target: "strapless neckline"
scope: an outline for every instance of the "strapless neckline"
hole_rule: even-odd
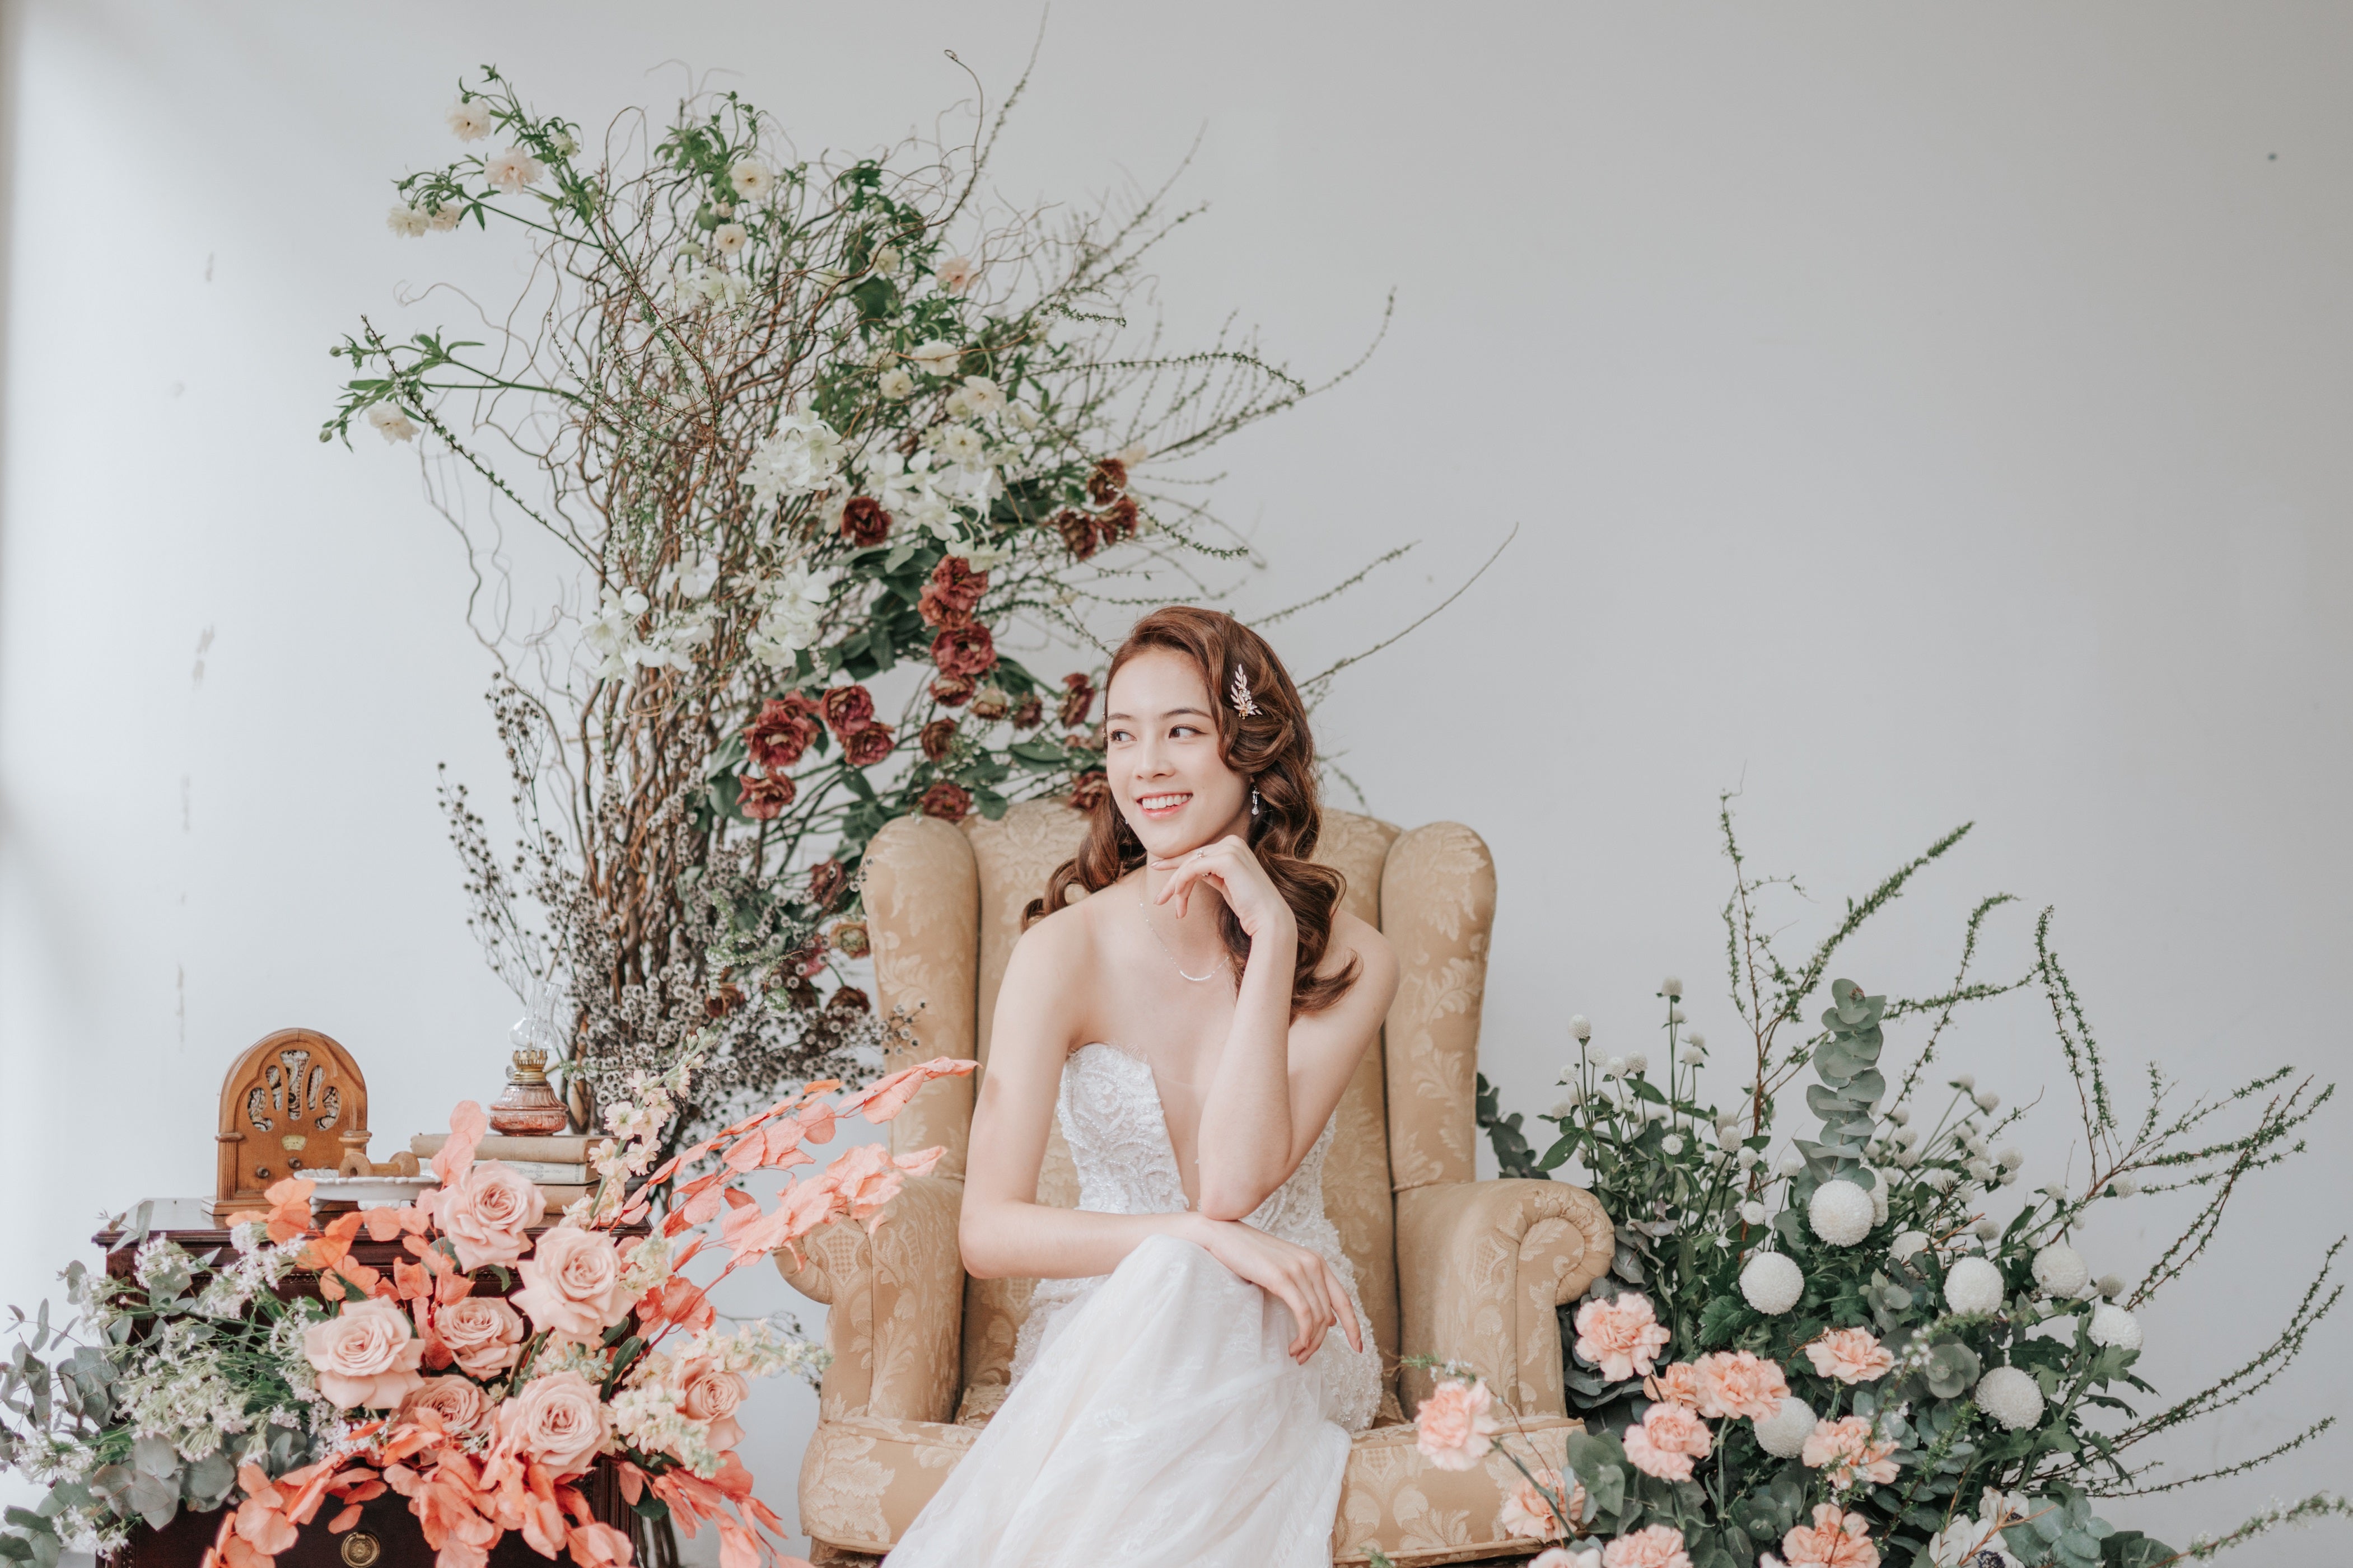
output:
[[[1142,1068],[1150,1085],[1151,1100],[1159,1114],[1161,1139],[1180,1194],[1184,1191],[1181,1163],[1167,1121],[1166,1102],[1159,1091],[1156,1072],[1150,1062],[1139,1054],[1110,1041],[1095,1041],[1082,1046],[1068,1054],[1073,1059],[1084,1051],[1100,1047],[1129,1061]],[[1189,1211],[1197,1211],[1197,1202],[1187,1194],[1180,1206]]]

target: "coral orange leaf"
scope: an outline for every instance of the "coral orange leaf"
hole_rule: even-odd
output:
[[[266,1220],[270,1241],[283,1243],[305,1233],[311,1229],[310,1198],[315,1190],[315,1183],[288,1176],[267,1189],[265,1195],[273,1205]]]
[[[488,1125],[486,1114],[479,1103],[470,1100],[459,1103],[451,1112],[449,1136],[431,1160],[431,1169],[443,1185],[450,1185],[470,1167],[479,1141]]]

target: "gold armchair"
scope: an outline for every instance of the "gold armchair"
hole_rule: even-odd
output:
[[[1409,1415],[1431,1385],[1426,1371],[1396,1367],[1398,1354],[1430,1353],[1475,1363],[1555,1462],[1567,1418],[1556,1306],[1578,1297],[1612,1255],[1612,1228],[1590,1194],[1559,1182],[1474,1179],[1476,1042],[1495,882],[1484,844],[1464,826],[1441,822],[1407,832],[1370,817],[1329,811],[1318,858],[1346,874],[1346,908],[1379,926],[1396,946],[1404,973],[1379,1047],[1368,1052],[1342,1101],[1324,1179],[1327,1210],[1356,1269],[1371,1335],[1391,1364],[1375,1425],[1356,1436],[1331,1539],[1335,1563],[1365,1563],[1374,1547],[1399,1564],[1435,1564],[1535,1550],[1542,1543],[1506,1532],[1498,1513],[1520,1475],[1499,1455],[1472,1471],[1442,1471],[1421,1459]],[[871,1237],[858,1223],[836,1222],[805,1238],[806,1266],[777,1255],[786,1279],[829,1309],[819,1426],[803,1458],[799,1515],[818,1563],[889,1551],[1004,1398],[1014,1340],[1035,1280],[965,1277],[956,1234],[975,1078],[932,1081],[888,1127],[894,1152],[945,1145],[934,1174],[908,1181]],[[990,1016],[1022,909],[1082,838],[1082,819],[1058,803],[1016,804],[999,822],[902,818],[888,826],[870,847],[865,896],[881,1007],[907,1006],[919,1044],[894,1052],[891,1068],[944,1054],[987,1061]],[[1040,1170],[1039,1202],[1074,1206],[1078,1182],[1058,1125]]]

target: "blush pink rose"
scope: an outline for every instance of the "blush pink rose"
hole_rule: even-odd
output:
[[[1893,1369],[1894,1357],[1871,1332],[1861,1328],[1846,1328],[1834,1331],[1804,1348],[1819,1374],[1849,1384],[1875,1381]]]
[[[1662,1403],[1650,1405],[1641,1423],[1629,1427],[1621,1440],[1629,1461],[1646,1474],[1667,1480],[1686,1480],[1692,1478],[1694,1458],[1705,1457],[1712,1450],[1712,1434],[1694,1410],[1677,1404]]]
[[[1694,1568],[1680,1531],[1669,1526],[1654,1525],[1621,1536],[1609,1543],[1602,1554],[1603,1568]]]
[[[422,1381],[417,1370],[425,1349],[407,1315],[392,1302],[373,1299],[346,1305],[339,1315],[309,1326],[303,1336],[304,1355],[315,1370],[321,1394],[342,1409],[396,1407]]]
[[[1785,1535],[1782,1544],[1785,1561],[1794,1568],[1878,1568],[1882,1559],[1876,1546],[1866,1537],[1867,1521],[1861,1513],[1842,1513],[1835,1505],[1824,1504],[1814,1507],[1812,1526],[1795,1526]]]
[[[1571,1520],[1584,1511],[1585,1489],[1564,1479],[1560,1472],[1550,1468],[1538,1468],[1533,1480],[1524,1476],[1504,1503],[1498,1518],[1499,1528],[1508,1536],[1546,1540],[1565,1538],[1568,1529],[1556,1509],[1554,1499],[1565,1495]]]
[[[708,1424],[708,1446],[716,1453],[734,1449],[743,1440],[743,1430],[733,1415],[749,1391],[747,1384],[741,1374],[691,1362],[681,1370],[680,1411],[691,1419]]]
[[[1492,1397],[1485,1382],[1440,1381],[1417,1410],[1418,1448],[1436,1468],[1465,1471],[1478,1466],[1502,1425],[1491,1410]]]
[[[613,1241],[604,1234],[567,1226],[548,1231],[540,1237],[532,1257],[522,1261],[517,1268],[524,1284],[512,1299],[536,1327],[559,1339],[587,1344],[596,1342],[606,1329],[622,1321],[634,1303],[634,1295],[622,1285],[622,1267]]]
[[[500,1444],[534,1458],[559,1479],[586,1470],[606,1439],[609,1414],[595,1385],[578,1373],[566,1371],[535,1378],[497,1407],[497,1432]]]
[[[1802,1447],[1800,1458],[1808,1468],[1830,1468],[1829,1478],[1833,1486],[1849,1487],[1858,1475],[1874,1484],[1884,1485],[1895,1480],[1898,1468],[1892,1457],[1895,1445],[1892,1439],[1874,1440],[1873,1423],[1864,1417],[1849,1415],[1837,1421],[1819,1421]]]
[[[482,1429],[491,1406],[481,1388],[465,1377],[446,1375],[424,1379],[403,1401],[399,1412],[404,1415],[429,1409],[438,1415],[446,1430],[470,1431]]]
[[[1645,1297],[1629,1292],[1609,1300],[1588,1300],[1579,1307],[1575,1318],[1577,1354],[1599,1368],[1605,1379],[1619,1381],[1651,1373],[1657,1353],[1670,1340],[1670,1331],[1657,1322],[1652,1307]]]
[[[492,1264],[513,1264],[530,1246],[525,1231],[543,1220],[546,1204],[538,1187],[509,1165],[498,1161],[477,1162],[453,1181],[419,1199],[421,1208],[429,1198],[433,1215],[442,1234],[449,1239],[460,1268],[469,1271]]]
[[[1741,1417],[1755,1421],[1770,1419],[1778,1411],[1789,1392],[1781,1367],[1747,1351],[1715,1352],[1702,1356],[1695,1364],[1698,1395],[1696,1407],[1701,1415],[1712,1418]]]
[[[521,1342],[525,1337],[525,1326],[516,1310],[502,1299],[468,1296],[439,1310],[434,1316],[434,1328],[451,1352],[459,1369],[473,1377],[486,1380],[514,1365],[521,1355]]]

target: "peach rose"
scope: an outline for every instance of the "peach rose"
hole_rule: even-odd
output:
[[[1864,1417],[1851,1415],[1836,1421],[1820,1421],[1804,1443],[1800,1457],[1805,1465],[1814,1468],[1831,1467],[1829,1480],[1837,1487],[1850,1486],[1858,1474],[1873,1484],[1886,1485],[1895,1479],[1898,1467],[1891,1457],[1895,1446],[1892,1439],[1873,1440],[1873,1424]]]
[[[1671,1338],[1669,1330],[1657,1323],[1652,1307],[1644,1296],[1628,1293],[1609,1300],[1588,1300],[1579,1307],[1575,1318],[1575,1353],[1599,1367],[1605,1378],[1617,1382],[1651,1373],[1657,1353]]]
[[[481,1429],[491,1407],[480,1387],[463,1376],[445,1375],[424,1379],[403,1401],[399,1412],[404,1415],[429,1409],[438,1416],[444,1427],[454,1432]]]
[[[681,1370],[680,1409],[688,1418],[709,1425],[708,1446],[715,1452],[724,1452],[737,1447],[743,1439],[743,1430],[733,1415],[749,1390],[742,1375],[692,1362]]]
[[[321,1394],[342,1409],[396,1407],[423,1381],[417,1372],[425,1348],[406,1314],[392,1302],[374,1299],[346,1305],[340,1314],[309,1326],[303,1336],[304,1355],[316,1371]]]
[[[1692,1478],[1694,1459],[1705,1457],[1712,1450],[1712,1435],[1704,1422],[1688,1407],[1673,1403],[1660,1403],[1650,1405],[1641,1423],[1629,1427],[1621,1440],[1629,1461],[1647,1475],[1668,1480],[1686,1480]]]
[[[1492,1445],[1493,1436],[1502,1425],[1491,1411],[1492,1396],[1485,1383],[1449,1379],[1440,1383],[1417,1410],[1418,1448],[1430,1463],[1440,1469],[1465,1470],[1476,1468]]]
[[[1893,1370],[1894,1357],[1872,1333],[1859,1327],[1835,1330],[1804,1348],[1818,1374],[1849,1384],[1875,1381]]]
[[[1523,1476],[1502,1507],[1497,1523],[1505,1535],[1546,1540],[1565,1538],[1568,1528],[1557,1512],[1553,1500],[1567,1493],[1567,1504],[1571,1520],[1584,1511],[1585,1489],[1566,1479],[1558,1471],[1549,1468],[1537,1469],[1534,1482]]]
[[[1665,1367],[1643,1381],[1645,1396],[1654,1402],[1673,1403],[1695,1409],[1699,1407],[1701,1396],[1698,1368],[1692,1363],[1677,1363]]]
[[[497,1408],[497,1431],[500,1443],[534,1458],[559,1479],[586,1471],[606,1438],[609,1414],[595,1385],[578,1373],[566,1371],[535,1378]]]
[[[539,1240],[533,1257],[521,1261],[518,1270],[524,1284],[512,1299],[536,1327],[559,1339],[591,1344],[627,1315],[636,1298],[621,1282],[622,1268],[613,1242],[605,1235],[573,1226],[564,1226],[546,1232]]]
[[[1609,1542],[1601,1557],[1605,1568],[1694,1568],[1680,1531],[1669,1526],[1653,1525]]]
[[[542,1221],[546,1205],[537,1186],[507,1164],[493,1160],[475,1163],[455,1181],[430,1193],[432,1215],[443,1234],[449,1239],[460,1268],[469,1271],[489,1265],[514,1263],[530,1246],[524,1231]]]
[[[1776,1414],[1789,1393],[1782,1369],[1747,1351],[1705,1354],[1695,1364],[1698,1393],[1696,1406],[1701,1415],[1713,1418],[1741,1417],[1765,1421]]]
[[[515,1309],[502,1299],[469,1296],[438,1310],[432,1321],[436,1331],[450,1351],[459,1369],[474,1378],[488,1379],[516,1364],[526,1329]]]
[[[1796,1568],[1879,1568],[1881,1558],[1877,1547],[1866,1537],[1867,1522],[1861,1513],[1843,1513],[1834,1505],[1823,1504],[1814,1507],[1812,1526],[1795,1526],[1783,1537],[1782,1549],[1787,1563]]]

